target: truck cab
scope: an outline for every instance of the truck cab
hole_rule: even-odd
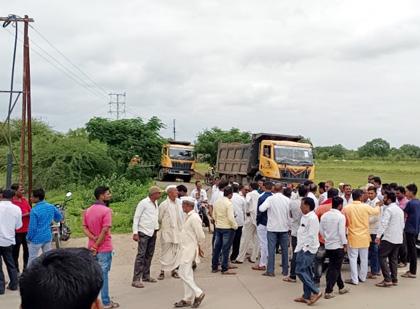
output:
[[[158,173],[158,179],[162,181],[165,180],[173,181],[177,178],[180,178],[186,182],[190,182],[191,178],[194,176],[195,160],[193,151],[195,147],[188,142],[183,142],[171,141],[162,147],[162,155],[161,162]]]

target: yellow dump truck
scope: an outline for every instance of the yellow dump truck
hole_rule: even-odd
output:
[[[193,152],[195,147],[188,142],[174,141],[169,141],[168,144],[165,144],[162,149],[162,154],[161,163],[159,167],[158,174],[158,179],[162,181],[166,180],[170,181],[174,181],[176,178],[180,178],[186,182],[190,182],[191,178],[194,176],[195,160]]]
[[[244,183],[263,178],[270,180],[288,183],[302,183],[307,180],[313,180],[315,177],[315,165],[313,160],[312,145],[307,143],[299,142],[304,138],[301,136],[296,136],[260,133],[252,135],[252,140],[250,144],[234,143],[219,143],[218,148],[216,171],[220,177],[232,178],[239,183]]]

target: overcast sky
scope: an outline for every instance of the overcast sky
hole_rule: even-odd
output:
[[[349,148],[357,147],[374,137],[383,137],[395,147],[407,143],[420,145],[419,123],[420,111],[420,1],[393,1],[275,0],[271,1],[225,0],[200,1],[196,0],[110,1],[38,1],[3,1],[0,11],[2,17],[12,13],[22,16],[28,14],[36,20],[33,26],[106,91],[127,92],[127,117],[139,116],[146,119],[155,115],[168,125],[162,136],[171,136],[172,118],[177,120],[178,139],[194,140],[199,131],[216,126],[226,129],[235,127],[252,132],[300,134],[311,138],[315,145],[330,145],[340,143]],[[107,95],[95,96],[76,83],[32,51],[31,60],[33,115],[49,123],[54,129],[62,131],[83,126],[93,116],[108,117]],[[9,86],[13,37],[0,27],[0,89],[5,91]],[[32,47],[48,58],[41,48],[64,63],[64,59],[31,29]],[[21,43],[19,45],[15,88],[21,88]],[[0,94],[0,116],[4,119],[9,98]],[[19,108],[14,115],[19,116]]]

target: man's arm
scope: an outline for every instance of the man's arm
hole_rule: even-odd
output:
[[[15,229],[20,229],[22,226],[23,225],[22,220],[22,213],[19,207],[18,209],[16,219]]]
[[[82,217],[83,219],[83,231],[85,235],[86,236],[91,240],[96,241],[97,239],[97,237],[91,233],[87,225],[86,216],[86,209],[83,213]]]
[[[238,227],[236,221],[234,217],[233,205],[227,205],[227,217],[231,227],[236,230]]]
[[[324,218],[321,218],[319,226],[319,233],[324,239],[325,237],[325,229],[324,224],[325,226],[325,220],[322,219]]]
[[[339,234],[341,242],[343,245],[347,245],[346,228],[346,217],[343,215],[344,216],[340,216],[340,218],[338,226],[339,230]]]
[[[144,211],[144,207],[145,208],[142,204],[142,202],[138,202],[140,203],[137,205],[133,220],[133,224],[132,228],[133,234],[133,240],[138,241],[138,227],[140,219]]]
[[[262,212],[268,211],[266,210],[271,207],[271,202],[270,204],[271,197],[268,197],[259,207],[259,211]]]
[[[381,218],[381,223],[379,227],[378,234],[377,232],[376,239],[379,240],[380,240],[383,234],[388,227],[389,226],[390,218],[390,212],[386,210],[385,210],[382,215]]]
[[[29,226],[27,236],[27,240],[30,241],[31,241],[34,236],[33,234],[36,228],[38,223],[37,224],[37,220],[36,213],[33,211],[31,211],[30,216]]]

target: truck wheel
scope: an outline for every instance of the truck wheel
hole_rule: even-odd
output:
[[[166,177],[164,173],[163,169],[159,169],[158,176],[158,180],[161,181],[165,181],[166,179]]]
[[[184,178],[183,176],[183,181],[189,183],[191,180],[191,176],[185,176]]]

